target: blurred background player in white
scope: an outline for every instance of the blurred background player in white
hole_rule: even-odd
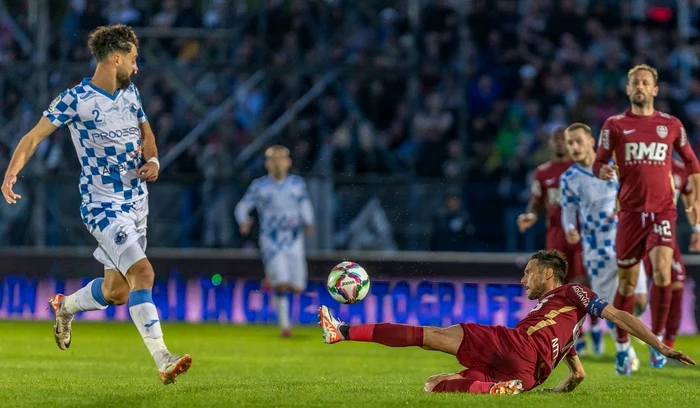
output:
[[[274,291],[273,301],[278,315],[278,321],[281,328],[283,337],[291,337],[291,330],[289,312],[289,293],[301,293],[307,286],[307,269],[304,244],[304,230],[307,236],[314,235],[314,220],[312,204],[309,198],[304,180],[299,176],[287,174],[292,164],[289,149],[278,144],[267,149],[265,153],[265,165],[268,175],[255,180],[251,183],[244,196],[235,208],[235,215],[242,235],[249,234],[252,224],[250,213],[254,208],[258,211],[260,228],[259,242],[266,278]]]
[[[145,254],[148,204],[146,183],[158,179],[159,165],[154,135],[142,107],[142,102],[136,86],[131,83],[131,75],[137,73],[138,40],[131,28],[123,25],[97,27],[89,36],[88,45],[97,62],[94,75],[60,94],[50,105],[34,128],[21,139],[9,165],[2,186],[2,192],[7,202],[14,205],[21,197],[12,191],[19,173],[35,152],[39,144],[59,127],[68,126],[82,168],[79,185],[82,201],[80,209],[84,224],[99,243],[93,256],[104,265],[104,278],[96,278],[70,296],[55,294],[48,303],[55,315],[54,337],[59,349],[66,350],[71,344],[71,323],[76,312],[106,309],[111,304],[120,305],[128,302],[130,315],[154,360],[164,384],[173,383],[177,376],[186,372],[191,364],[190,355],[172,356],[164,342],[158,312],[152,300],[154,271]]]
[[[574,123],[565,129],[566,143],[569,155],[575,163],[561,175],[559,182],[561,189],[562,225],[568,242],[572,245],[582,241],[584,264],[590,281],[591,289],[607,302],[612,302],[618,287],[615,240],[617,229],[616,203],[619,184],[616,176],[606,181],[596,178],[591,171],[596,156],[595,143],[590,127],[582,123]],[[635,291],[639,314],[645,309],[647,298],[647,280],[645,274],[640,274]],[[600,335],[600,326],[596,320],[591,319],[591,331],[594,342],[594,353],[600,356],[604,351],[604,344]],[[639,367],[639,361],[633,348],[630,348],[631,368],[636,371]],[[580,234],[577,228],[577,215],[580,226]]]

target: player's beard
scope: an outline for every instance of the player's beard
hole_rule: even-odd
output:
[[[635,93],[630,97],[630,101],[632,105],[636,106],[641,108],[646,106],[648,103],[648,99],[646,95],[642,93]],[[637,98],[638,95],[641,95],[641,98]]]
[[[120,89],[124,89],[128,88],[131,83],[130,76],[129,72],[123,71],[119,71],[118,69],[117,74],[117,84]]]

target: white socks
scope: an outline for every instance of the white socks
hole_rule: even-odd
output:
[[[63,305],[63,312],[72,315],[82,311],[86,311],[101,310],[106,308],[110,305],[105,299],[102,293],[101,285],[104,280],[103,278],[98,278],[91,281],[85,286],[74,293],[64,298]]]
[[[142,289],[133,291],[129,294],[129,311],[132,319],[143,339],[158,368],[162,366],[167,359],[169,353],[163,339],[163,335],[157,310],[152,300],[152,290],[148,289]]]
[[[289,301],[288,297],[286,293],[275,293],[273,300],[277,312],[279,325],[282,329],[286,329],[290,327],[289,306]]]

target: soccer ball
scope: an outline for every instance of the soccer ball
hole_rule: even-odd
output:
[[[344,304],[352,304],[361,301],[368,294],[370,287],[370,279],[365,269],[356,263],[346,261],[335,266],[330,273],[327,282],[327,288],[332,297],[337,301]]]

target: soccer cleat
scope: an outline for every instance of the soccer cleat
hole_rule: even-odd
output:
[[[630,358],[630,367],[632,372],[638,372],[641,364],[639,358],[635,356],[632,358]]]
[[[283,328],[281,332],[281,337],[286,338],[291,338],[292,336],[292,332],[291,328]]]
[[[662,368],[666,365],[667,361],[666,357],[653,347],[649,346],[650,354],[650,365],[654,368]]]
[[[159,370],[160,378],[164,385],[175,383],[178,376],[186,373],[191,366],[192,362],[191,356],[187,354],[180,356],[173,356],[172,354]]]
[[[63,301],[65,297],[63,294],[56,294],[51,297],[48,303],[55,316],[54,333],[55,342],[61,350],[65,350],[69,348],[71,343],[71,324],[74,316],[66,316],[63,312]]]
[[[522,380],[511,380],[509,381],[504,381],[495,383],[489,390],[489,394],[498,395],[514,395],[523,392]]]
[[[344,338],[339,329],[343,322],[340,321],[333,316],[326,306],[321,306],[319,309],[319,324],[323,330],[323,338],[325,343],[330,344],[336,343],[345,339]]]
[[[628,350],[628,354],[630,363],[631,371],[635,372],[639,371],[640,365],[640,361],[637,355],[636,350],[632,343],[630,343]]]
[[[616,354],[616,361],[615,370],[618,375],[627,375],[627,376],[631,375],[631,367],[629,355],[628,351],[618,351]]]

